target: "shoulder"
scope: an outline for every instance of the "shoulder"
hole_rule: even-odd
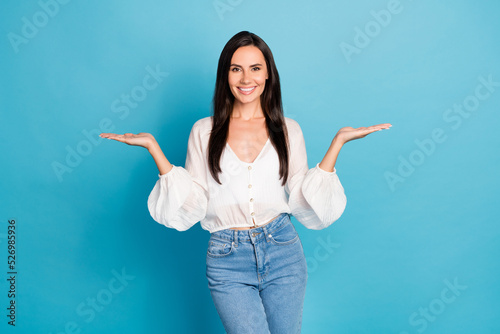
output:
[[[194,123],[189,134],[188,145],[201,145],[202,149],[207,145],[210,137],[211,127],[212,129],[211,122],[211,116],[205,117],[198,120]]]
[[[209,137],[212,127],[212,116],[208,116],[200,119],[195,122],[192,127],[191,132],[191,133],[202,137],[208,135]]]
[[[212,116],[207,116],[196,121],[193,126],[193,129],[208,129],[210,130],[212,126]]]
[[[301,128],[299,124],[296,120],[293,119],[288,117],[284,117],[288,132],[292,135],[303,132],[302,131]]]

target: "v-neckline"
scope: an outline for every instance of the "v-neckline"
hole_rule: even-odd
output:
[[[254,160],[253,162],[246,162],[241,160],[232,149],[230,146],[228,142],[226,142],[226,146],[232,153],[240,163],[249,164],[253,164],[259,159],[262,154],[264,150],[268,145],[269,141],[270,143],[270,139],[269,136],[266,142],[257,156]]]

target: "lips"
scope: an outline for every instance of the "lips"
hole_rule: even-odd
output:
[[[240,92],[245,95],[249,95],[250,94],[255,90],[256,86],[252,86],[254,87],[237,87]]]

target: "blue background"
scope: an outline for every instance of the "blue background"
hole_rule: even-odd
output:
[[[310,231],[293,218],[303,244],[310,271],[303,317],[303,333],[500,333],[500,264],[498,191],[500,79],[500,3],[496,1],[462,1],[400,0],[398,11],[381,25],[372,15],[393,6],[387,1],[177,1],[74,1],[51,8],[53,16],[45,15],[39,2],[4,0],[0,6],[1,51],[0,148],[2,160],[0,181],[1,333],[225,333],[208,291],[205,273],[205,255],[209,234],[198,225],[182,233],[164,227],[151,219],[145,202],[157,179],[157,168],[147,150],[95,137],[101,122],[108,122],[115,133],[150,132],[156,137],[170,162],[184,167],[189,131],[196,120],[209,115],[218,58],[225,43],[236,33],[245,29],[260,35],[272,48],[281,78],[285,115],[298,121],[305,135],[310,168],[321,160],[339,127],[356,127],[388,122],[394,127],[345,144],[336,166],[348,200],[345,214],[326,230]],[[7,325],[7,219],[16,219],[17,237],[16,329]],[[148,66],[169,74],[126,114],[115,110],[122,94],[139,93]],[[53,164],[67,165],[68,151],[77,150],[86,153],[58,178]],[[473,110],[465,117],[447,110],[468,102]],[[22,27],[35,20],[39,26],[36,34]],[[341,45],[357,46],[357,53],[345,54]],[[123,287],[113,277],[123,272],[127,275]],[[441,129],[440,142],[432,138],[433,129]],[[487,90],[480,78],[497,82]],[[356,34],[368,28],[369,42]],[[400,177],[395,184],[388,183],[387,174]],[[454,294],[447,284],[459,284]],[[97,298],[96,310],[87,304]],[[483,99],[474,98],[477,86]],[[95,135],[92,143],[83,130]]]

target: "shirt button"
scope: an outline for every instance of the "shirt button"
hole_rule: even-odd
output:
[[[251,197],[250,202],[253,202],[253,198],[252,199]]]
[[[248,170],[251,170],[252,168],[252,166],[248,166]]]
[[[253,186],[250,184],[249,183],[248,188],[251,188]]]
[[[251,215],[254,216],[255,214],[255,212],[252,212]]]

